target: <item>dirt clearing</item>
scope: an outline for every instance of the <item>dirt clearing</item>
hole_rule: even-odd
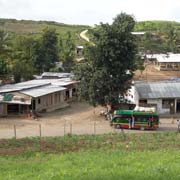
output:
[[[36,136],[42,135],[43,136],[62,136],[69,133],[76,134],[101,134],[105,133],[122,132],[118,129],[115,129],[109,125],[109,121],[105,120],[105,118],[100,115],[100,111],[105,109],[102,107],[97,107],[95,108],[85,103],[81,103],[75,102],[77,103],[72,103],[68,108],[62,109],[49,113],[45,113],[39,118],[35,120],[33,119],[29,119],[26,117],[16,117],[0,118],[0,139],[5,138],[10,138],[14,137],[15,132],[14,131],[14,126],[15,124],[17,138]],[[127,130],[123,130],[124,132],[129,133],[145,133],[161,131],[177,131],[177,121],[172,119],[161,119],[160,128],[156,131],[149,131]]]

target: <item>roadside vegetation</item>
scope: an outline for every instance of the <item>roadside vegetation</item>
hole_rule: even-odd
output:
[[[178,180],[180,176],[179,168],[180,152],[180,133],[157,133],[129,134],[119,133],[117,134],[95,135],[68,136],[64,137],[38,138],[33,138],[2,140],[0,142],[0,163],[4,165],[0,167],[0,179],[34,179],[87,179],[91,180],[96,179],[152,179],[163,180],[167,179]]]

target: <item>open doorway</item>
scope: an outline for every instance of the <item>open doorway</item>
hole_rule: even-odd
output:
[[[7,106],[7,110],[8,114],[18,114],[19,112],[19,104],[8,104]]]
[[[177,105],[176,112],[179,113],[180,113],[180,99],[177,100]]]

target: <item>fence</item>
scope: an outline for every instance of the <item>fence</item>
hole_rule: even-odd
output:
[[[95,122],[83,123],[77,124],[79,123],[66,122],[62,124],[45,124],[41,123],[31,124],[14,124],[8,125],[5,127],[0,127],[0,139],[9,138],[16,138],[33,137],[37,136],[41,137],[52,136],[63,136],[68,135],[93,134],[102,134],[109,133],[120,132],[123,130],[116,129],[113,127],[111,127],[108,121],[105,121],[105,123],[101,122],[97,122],[93,121]]]
[[[63,123],[54,123],[54,124],[50,122],[43,123],[45,122],[39,122],[32,124],[22,124],[24,123],[11,124],[9,125],[4,123],[4,125],[0,124],[0,139],[9,138],[16,138],[33,137],[37,136],[41,137],[52,136],[63,136],[67,135],[94,134],[98,134],[113,133],[130,132],[137,132],[137,130],[131,130],[115,129],[114,126],[115,124],[111,127],[109,121],[98,121],[80,122],[76,122],[66,121]],[[168,122],[165,121],[160,124],[160,127],[158,131],[177,131],[177,125],[173,120],[173,123],[170,119]],[[150,131],[146,131],[144,132],[148,132]],[[152,131],[155,132],[157,131]]]

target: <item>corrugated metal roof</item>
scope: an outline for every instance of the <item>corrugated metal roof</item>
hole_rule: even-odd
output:
[[[31,88],[33,88],[46,85],[50,84],[51,83],[46,81],[42,82],[38,80],[36,80],[40,82],[32,81],[27,81],[22,83],[12,84],[5,85],[0,87],[0,93],[12,92],[17,91],[23,90]]]
[[[34,89],[29,89],[21,91],[19,92],[21,93],[32,97],[36,97],[34,98],[38,97],[53,93],[60,91],[62,91],[66,90],[66,88],[52,85],[48,85],[48,86],[39,87]]]
[[[48,76],[49,77],[54,77],[63,78],[67,78],[73,76],[72,73],[65,73],[51,72],[45,72],[40,76],[44,77]]]
[[[180,96],[180,82],[165,81],[162,81],[158,82],[137,82],[135,83],[135,87],[139,95],[140,99],[149,99],[166,98],[179,98]]]
[[[166,54],[146,54],[146,57],[149,59],[157,59],[158,62],[173,62],[171,63],[176,62],[180,62],[180,54],[168,53]]]
[[[24,82],[20,83],[14,84],[5,85],[0,87],[0,93],[5,93],[9,92],[22,91],[28,89],[36,89],[43,86],[51,85],[62,86],[66,86],[77,82],[78,81],[73,81],[69,78],[63,78],[61,79],[37,79]]]

